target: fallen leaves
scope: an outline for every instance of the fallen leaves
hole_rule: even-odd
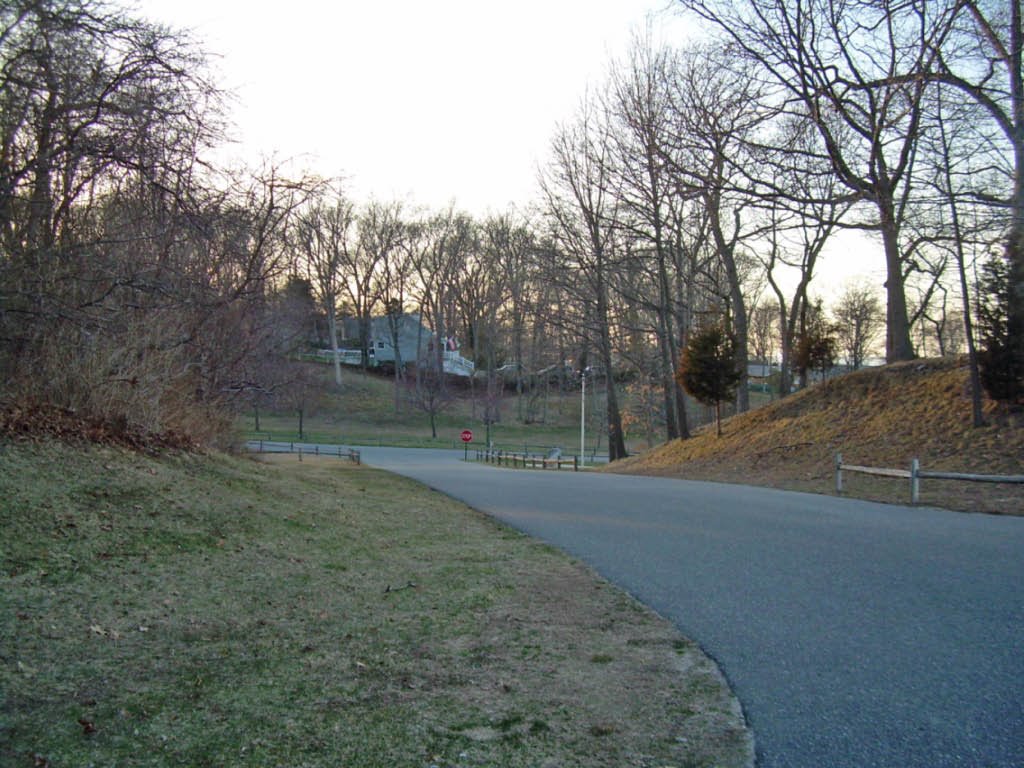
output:
[[[84,718],[79,718],[77,721],[82,728],[84,735],[88,736],[96,733],[97,729],[94,723]]]
[[[97,624],[92,624],[89,628],[90,632],[101,637],[107,637],[115,641],[120,640],[122,635],[116,630],[112,629],[106,629]]]

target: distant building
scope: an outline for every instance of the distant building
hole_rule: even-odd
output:
[[[392,368],[400,358],[403,367],[415,365],[418,361],[435,350],[435,337],[432,331],[422,324],[420,315],[415,312],[394,317],[386,316],[371,318],[367,346],[368,366]],[[461,356],[458,343],[453,336],[447,336],[442,354],[444,373],[459,376],[472,376],[475,367],[472,361]],[[342,363],[359,366],[362,360],[362,350],[349,348],[343,351]],[[358,339],[360,334],[358,318],[345,318],[344,325],[345,337]],[[396,355],[395,338],[398,342]]]

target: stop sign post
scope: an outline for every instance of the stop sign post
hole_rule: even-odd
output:
[[[461,433],[460,437],[464,444],[464,460],[468,460],[468,444],[472,441],[473,435],[472,431],[468,429],[464,429]]]

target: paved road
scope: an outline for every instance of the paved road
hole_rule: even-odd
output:
[[[767,768],[1003,766],[1024,766],[1024,518],[995,517],[879,504],[746,487],[653,478],[515,470],[461,462],[462,452],[363,448],[363,462],[413,477],[578,557],[674,622],[718,661],[744,707],[757,741],[758,764]]]

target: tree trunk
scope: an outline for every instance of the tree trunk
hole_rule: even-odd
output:
[[[907,308],[903,270],[903,260],[900,253],[898,228],[896,223],[894,205],[892,199],[880,199],[877,203],[880,216],[880,227],[883,240],[886,263],[887,318],[886,335],[886,363],[912,360],[915,356],[910,331]]]
[[[601,323],[600,335],[602,363],[605,369],[606,381],[606,409],[609,444],[609,461],[615,461],[627,457],[622,424],[613,372],[613,366],[611,332],[606,318],[607,312],[606,306],[598,310],[605,319]]]
[[[1024,370],[1024,114],[1021,114],[1017,129],[1018,135],[1015,150],[1015,161],[1017,165],[1014,183],[1011,228],[1007,242],[1006,257],[1008,263],[1009,297],[1007,316],[1010,342],[1013,346],[1012,354],[1016,361],[1016,370]],[[1024,112],[1024,103],[1020,108]]]
[[[662,366],[662,383],[666,421],[666,439],[670,441],[679,438],[677,415],[675,411],[676,404],[675,399],[674,374],[675,370],[670,349],[673,340],[668,337],[664,322],[659,318],[659,343]]]
[[[749,411],[748,370],[748,362],[747,315],[740,277],[735,258],[736,233],[739,229],[739,213],[734,211],[735,223],[734,236],[731,241],[726,238],[721,219],[721,190],[713,190],[706,195],[712,233],[718,254],[725,269],[728,282],[729,297],[732,307],[732,333],[735,339],[735,362],[741,375],[736,392],[736,404],[737,412]],[[718,157],[716,161],[716,178],[721,178],[724,158]]]
[[[336,315],[333,297],[330,297],[327,303],[327,308],[329,339],[331,344],[335,379],[337,386],[341,387],[342,381],[340,354],[338,348],[338,343],[336,321]]]
[[[748,321],[745,303],[740,282],[734,260],[730,258],[727,267],[727,272],[730,276],[730,293],[732,297],[733,309],[733,331],[736,342],[735,362],[741,374],[736,393],[736,402],[737,412],[745,412],[749,410],[748,365]]]
[[[1006,254],[1009,266],[1009,289],[1010,298],[1008,312],[1009,336],[1014,347],[1013,353],[1018,371],[1024,370],[1024,63],[1024,40],[1022,36],[1022,2],[1014,0],[1010,4],[1011,17],[1010,72],[1014,159],[1014,182],[1011,227]]]

